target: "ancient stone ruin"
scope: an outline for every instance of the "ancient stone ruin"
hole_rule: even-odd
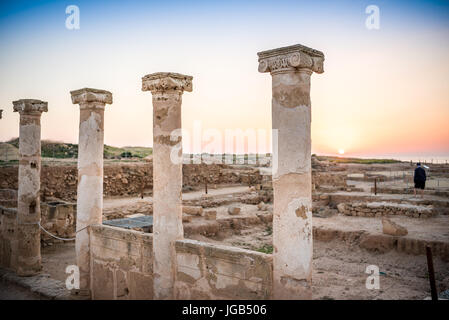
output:
[[[47,103],[39,100],[24,99],[13,102],[13,109],[20,114],[19,161],[3,161],[0,171],[0,278],[21,283],[51,299],[331,299],[386,298],[422,298],[425,283],[422,267],[427,246],[432,248],[442,289],[449,284],[449,241],[446,234],[449,223],[449,190],[428,188],[426,198],[410,198],[411,189],[405,172],[411,168],[409,163],[373,164],[343,163],[331,158],[311,155],[311,73],[323,73],[324,53],[299,45],[258,52],[259,72],[271,74],[272,102],[273,153],[266,155],[214,155],[216,159],[229,161],[204,162],[203,155],[182,154],[182,99],[184,92],[193,92],[193,80],[191,76],[168,72],[151,73],[143,77],[141,91],[151,91],[153,111],[153,154],[145,159],[125,161],[104,159],[104,115],[106,104],[112,104],[112,92],[89,88],[71,91],[71,102],[80,106],[79,134],[77,159],[72,162],[41,158],[40,117],[47,109]],[[365,289],[365,266],[378,263],[392,284],[392,290],[380,293]],[[66,266],[77,266],[79,270],[79,288],[66,288]],[[441,165],[433,170],[446,179],[447,167]],[[396,176],[391,171],[403,173]]]

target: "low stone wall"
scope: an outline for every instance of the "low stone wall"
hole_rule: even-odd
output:
[[[271,180],[271,176],[261,175],[258,169],[244,166],[231,166],[223,164],[200,165],[192,164],[183,164],[183,185],[190,187],[203,186],[206,178],[210,188],[212,185],[229,184],[258,185]],[[152,162],[147,163],[133,163],[105,164],[104,169],[104,197],[117,196],[139,195],[143,190],[152,190],[153,183]],[[45,203],[47,197],[57,198],[66,201],[75,201],[77,192],[77,166],[54,166],[48,167],[44,165],[41,170],[41,195]],[[328,186],[332,186],[338,190],[345,190],[347,187],[345,175],[341,174],[330,173],[313,171],[312,176],[313,185],[317,188]],[[15,191],[18,187],[17,177],[18,173],[18,166],[0,167],[0,188],[7,188]],[[271,196],[267,191],[272,191],[272,187],[264,188],[266,194],[264,202],[269,202]],[[0,206],[2,195],[0,192]]]
[[[232,218],[223,218],[204,222],[200,224],[192,224],[187,222],[183,224],[184,234],[185,237],[188,237],[192,235],[199,234],[208,237],[213,237],[218,236],[221,231],[227,231],[238,232],[247,228],[257,225],[266,224],[270,225],[273,220],[273,214],[267,211],[267,212],[258,214],[255,216],[240,217]]]
[[[437,214],[433,208],[433,206],[420,206],[408,204],[399,203],[383,202],[355,202],[353,203],[340,203],[337,207],[340,213],[343,213],[344,215],[368,217],[378,217],[392,215],[404,215],[409,217],[418,218],[428,218],[436,215]]]
[[[413,194],[414,192],[414,188],[412,187],[405,188],[385,187],[378,188],[380,187],[377,188],[377,193],[380,194]],[[449,190],[437,190],[429,188],[427,188],[422,192],[426,195],[434,195],[438,196],[449,197]],[[370,191],[374,193],[374,187],[372,187]]]
[[[60,201],[59,202],[41,203],[41,225],[49,232],[61,238],[74,238],[76,225],[76,205]],[[17,258],[12,253],[18,244],[17,233],[17,209],[0,206],[0,266],[9,269],[15,270],[17,263]],[[60,242],[63,240],[58,240],[41,230],[41,240],[47,242]]]
[[[42,227],[52,234],[62,238],[74,238],[76,235],[76,204],[62,201],[52,201],[54,202],[41,203],[41,223]],[[51,236],[41,230],[41,239],[47,242],[63,241],[62,240],[58,240]]]
[[[385,253],[394,250],[402,253],[416,255],[426,255],[426,246],[430,246],[434,257],[439,257],[445,262],[449,261],[449,243],[440,241],[417,239],[405,236],[394,236],[382,234],[372,234],[363,230],[353,231],[346,231],[321,227],[313,227],[313,233],[314,241],[323,241],[328,242],[341,241],[347,243],[350,247],[357,245],[368,251],[378,253]]]
[[[141,200],[134,203],[115,207],[105,208],[103,210],[103,220],[109,220],[123,218],[130,215],[136,214],[153,215],[153,205],[152,201],[145,200]]]
[[[152,244],[153,238],[152,234],[108,226],[102,225],[89,226],[91,249],[91,281],[92,299],[100,300],[123,299],[138,299],[153,300],[153,271]]]
[[[183,205],[190,206],[201,206],[204,208],[210,208],[217,207],[234,203],[257,204],[262,201],[267,202],[271,202],[265,200],[270,200],[270,197],[266,195],[264,190],[255,191],[235,193],[231,195],[227,194],[214,196],[210,195],[203,195],[201,198],[182,201]]]
[[[226,246],[211,244],[188,239],[177,241],[175,245],[177,256],[177,266],[175,286],[175,299],[270,299],[272,295],[272,255]]]
[[[17,207],[17,204],[18,194],[17,190],[11,189],[0,189],[0,206],[8,208],[12,208]]]
[[[17,262],[17,256],[14,256],[12,253],[18,245],[17,232],[17,209],[13,208],[0,207],[0,266],[7,269],[16,270]]]
[[[336,187],[340,187],[345,188],[347,187],[346,178],[347,180],[346,174],[333,173],[325,172],[319,172],[314,170],[313,172],[312,170],[312,181],[315,188],[316,189],[320,189],[321,186],[327,186],[325,185]]]
[[[104,196],[123,196],[140,194],[143,190],[152,190],[153,185],[152,162],[147,163],[113,164],[104,165]],[[201,165],[187,164],[183,166],[183,185],[193,187],[203,185],[205,180],[210,184],[261,184],[263,176],[259,174],[259,170],[252,168],[235,168],[222,164]],[[53,166],[49,167],[43,166],[41,170],[41,195],[44,201],[46,197],[53,197],[67,201],[72,201],[76,199],[77,189],[77,170],[76,166]],[[18,189],[18,166],[11,167],[0,167],[0,188]]]
[[[175,285],[175,299],[270,299],[272,294],[272,256],[265,254],[233,247],[218,245],[191,240],[180,240],[175,243],[177,258],[177,267]],[[91,247],[91,281],[92,299],[153,299],[153,279],[152,234],[102,225],[96,225],[89,228]]]
[[[424,206],[432,205],[435,208],[449,208],[449,199],[436,199],[422,198],[418,198],[411,200],[404,198],[405,199],[397,198],[384,198],[380,195],[375,196],[374,194],[368,195],[361,195],[345,194],[331,193],[333,194],[328,194],[330,199],[329,204],[336,207],[339,203],[358,202],[376,202],[387,201],[391,203],[409,203]],[[313,198],[314,201],[318,199],[320,195],[314,193]]]

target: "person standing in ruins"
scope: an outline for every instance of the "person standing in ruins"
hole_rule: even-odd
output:
[[[421,163],[418,162],[417,164],[417,168],[415,168],[414,175],[414,194],[415,198],[417,194],[417,189],[421,189],[421,197],[423,197],[423,191],[425,187],[426,175],[426,174],[425,170],[421,167]]]

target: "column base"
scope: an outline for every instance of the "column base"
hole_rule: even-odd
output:
[[[18,276],[23,277],[29,277],[34,276],[40,274],[42,270],[42,266],[39,267],[34,269],[29,269],[17,268],[16,273]]]
[[[273,300],[312,300],[312,295],[311,280],[303,279],[297,279],[287,276],[282,276],[279,281],[274,280],[273,289]]]
[[[71,289],[70,292],[71,296],[78,297],[81,299],[85,299],[87,300],[91,299],[91,293],[90,289]]]

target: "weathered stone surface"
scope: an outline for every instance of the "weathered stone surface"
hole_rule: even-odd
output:
[[[183,213],[189,214],[192,215],[203,216],[203,208],[200,206],[187,206],[183,205],[182,208]]]
[[[23,277],[19,276],[13,272],[8,271],[4,270],[0,270],[0,282],[8,282],[16,284],[33,292],[47,299],[62,300],[66,300],[71,299],[70,292],[66,287],[65,283],[61,281],[57,280],[51,278],[49,274],[39,274],[27,277]]]
[[[18,242],[19,242],[17,234],[18,234],[17,225],[17,208],[7,208],[0,206],[0,266],[7,269],[12,270],[17,270],[18,253]]]
[[[204,215],[206,220],[216,220],[217,212],[216,210],[208,210],[207,212],[206,210]]]
[[[317,73],[324,73],[323,65],[324,59],[324,54],[320,51],[299,44],[290,46],[278,48],[261,52],[258,53],[259,59],[259,72],[277,72],[287,70],[294,68],[300,69],[305,68]]]
[[[339,212],[340,213],[344,214],[346,211],[346,207],[345,203],[339,203],[337,206],[337,208]]]
[[[87,226],[102,223],[103,197],[103,160],[104,138],[104,108],[106,103],[112,104],[112,94],[107,91],[88,88],[84,88],[79,90],[71,91],[72,104],[80,104],[79,144],[78,151],[78,177],[77,200],[77,213],[76,218],[77,224],[76,243],[75,241],[77,264],[80,270],[80,290],[88,294],[90,286],[90,244]],[[105,289],[107,293],[103,297],[108,297],[110,293]]]
[[[40,100],[34,99],[20,99],[22,100],[13,101],[13,111],[16,112],[27,114],[36,114],[40,115],[43,112],[47,112],[48,110],[48,103]]]
[[[182,222],[187,222],[187,223],[192,221],[192,216],[190,215],[183,215],[182,218]]]
[[[382,220],[383,233],[386,234],[396,236],[404,236],[408,234],[408,230],[404,227],[401,226],[387,218],[383,217]]]
[[[346,203],[345,205],[346,209],[343,213],[346,215],[361,216],[373,216],[378,217],[394,215],[403,215],[416,218],[426,218],[434,216],[437,214],[432,205],[418,205],[402,203],[397,203],[382,201],[384,202],[360,202]]]
[[[71,91],[72,104],[80,104],[81,108],[85,107],[96,108],[94,107],[104,108],[104,104],[112,104],[113,100],[112,99],[112,93],[108,91],[90,88],[82,88],[82,89]]]
[[[114,290],[113,271],[104,263],[99,262],[94,260],[92,263],[93,267],[92,272],[92,299],[99,300],[110,300],[114,299]]]
[[[19,112],[20,116],[19,141],[19,163],[18,184],[17,223],[17,247],[13,247],[14,252],[10,252],[12,256],[17,256],[17,272],[19,275],[28,276],[37,274],[41,269],[40,240],[40,229],[38,224],[41,220],[40,203],[40,181],[41,159],[41,133],[40,120],[42,112],[48,112],[48,103],[39,100],[29,99],[24,99],[13,102],[13,106],[14,112]]]
[[[41,224],[46,230],[55,235],[59,237],[66,238],[71,238],[75,237],[76,219],[76,205],[73,203],[69,203],[61,201],[51,201],[49,202],[41,203]],[[41,230],[41,239],[43,239],[47,242],[54,242],[55,238],[52,237],[46,233]]]
[[[217,245],[191,240],[182,240],[176,242],[177,263],[175,289],[175,299],[270,299],[272,295],[272,259],[270,255],[232,247]]]
[[[103,225],[94,225],[90,227],[91,259],[94,263],[94,267],[92,270],[92,299],[153,299],[153,256],[152,252],[153,246],[153,234]]]
[[[228,209],[228,213],[231,215],[238,215],[240,213],[241,209],[240,207],[236,206],[230,206]]]
[[[130,271],[129,274],[129,292],[130,290],[129,298],[133,300],[153,300],[153,279],[152,275],[145,274],[140,272],[136,272]]]
[[[374,252],[384,253],[394,249],[399,252],[416,255],[419,254],[426,255],[425,247],[428,245],[432,248],[432,252],[435,256],[439,256],[444,261],[449,261],[449,243],[441,241],[432,241],[416,239],[408,237],[391,236],[389,235],[368,233],[362,230],[352,231],[345,231],[337,229],[332,229],[321,227],[314,227],[313,230],[314,239],[322,241],[333,241],[337,240],[346,242],[352,245],[358,244],[362,248]]]
[[[192,81],[193,77],[176,73],[160,72],[151,74],[142,77],[142,91],[148,91],[157,92],[175,90],[179,90],[184,91],[191,92],[193,88],[192,85]]]
[[[154,171],[153,178],[154,182],[153,189],[154,244],[153,248],[154,254],[154,275],[153,282],[155,299],[172,299],[175,276],[176,253],[172,242],[183,239],[182,210],[182,146],[181,123],[181,113],[182,95],[184,91],[192,91],[192,77],[173,73],[155,73],[142,77],[142,91],[151,91],[153,104],[153,165]],[[175,157],[173,151],[178,151]]]
[[[313,72],[322,73],[324,57],[322,52],[300,45],[288,46],[258,53],[259,59],[259,72],[270,72],[272,76],[272,127],[274,131],[273,138],[273,176],[274,198],[273,221],[273,244],[274,248],[273,281],[274,299],[311,299],[312,291],[311,286],[312,264],[312,205],[311,156],[311,124],[310,77]]]
[[[268,205],[266,204],[263,201],[261,202],[257,205],[259,211],[266,211],[268,209]]]

